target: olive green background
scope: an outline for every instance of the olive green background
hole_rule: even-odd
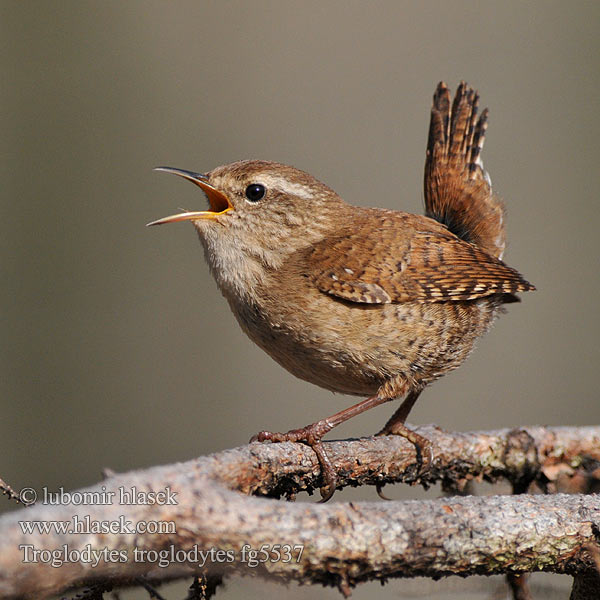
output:
[[[534,425],[582,425],[600,422],[596,374],[598,370],[600,218],[598,191],[600,5],[596,2],[99,2],[12,2],[0,1],[1,126],[1,403],[0,476],[17,488],[26,486],[72,489],[98,481],[103,466],[119,471],[182,460],[243,444],[259,429],[286,430],[322,418],[354,402],[293,378],[244,337],[211,278],[191,224],[146,229],[145,223],[181,208],[202,209],[206,204],[198,188],[150,169],[163,164],[201,171],[242,158],[263,158],[294,164],[327,183],[351,203],[421,212],[424,153],[432,92],[441,78],[454,89],[461,78],[476,86],[491,114],[483,160],[507,207],[508,247],[505,258],[539,288],[503,316],[463,367],[429,388],[418,401],[409,421],[462,430]],[[439,585],[396,581],[383,588],[375,584],[358,587],[353,597],[453,597]],[[386,405],[343,425],[333,437],[361,436],[375,431],[395,408]],[[223,598],[280,594],[282,589],[248,578],[232,582]],[[450,582],[462,597],[489,598],[499,581],[468,582]],[[337,591],[292,586],[285,593],[294,598],[338,597]],[[375,498],[374,489],[340,493],[335,499]],[[419,496],[419,491],[397,486],[386,493],[397,498]],[[538,585],[560,587],[569,581],[541,576]],[[185,596],[180,586],[168,598]]]

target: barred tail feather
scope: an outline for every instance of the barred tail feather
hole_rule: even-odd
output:
[[[442,81],[438,86],[433,98],[425,168],[424,193],[426,215],[447,226],[449,230],[462,239],[478,246],[494,257],[501,258],[505,247],[504,211],[501,201],[492,192],[491,181],[481,162],[481,151],[483,147],[487,125],[488,111],[484,110],[478,118],[478,94],[464,82],[459,85],[453,103],[448,88]]]

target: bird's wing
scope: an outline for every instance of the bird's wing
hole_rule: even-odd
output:
[[[443,227],[427,218],[401,213],[386,213],[388,217],[381,219],[368,219],[353,231],[336,238],[328,238],[310,248],[305,256],[303,273],[320,291],[351,302],[373,304],[413,302],[465,301],[495,294],[509,294],[534,289],[518,272],[474,245],[460,239]]]

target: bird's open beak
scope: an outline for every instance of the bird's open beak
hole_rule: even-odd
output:
[[[168,167],[156,167],[154,171],[161,171],[174,174],[184,178],[200,187],[205,193],[209,202],[210,210],[206,211],[185,212],[165,217],[149,223],[146,226],[158,225],[188,220],[213,219],[234,208],[226,195],[211,185],[205,175],[185,170]]]

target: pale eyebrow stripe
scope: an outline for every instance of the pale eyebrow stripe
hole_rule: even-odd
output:
[[[314,196],[310,189],[300,184],[291,182],[278,178],[269,178],[264,181],[268,187],[273,187],[284,193],[291,194],[306,199],[310,199]],[[272,185],[268,186],[270,182]]]

